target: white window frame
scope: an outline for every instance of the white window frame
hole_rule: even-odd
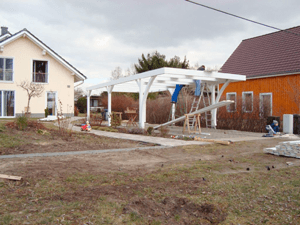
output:
[[[231,111],[230,108],[230,106],[231,104],[227,106],[227,112],[236,112],[237,110],[237,103],[236,98],[237,100],[237,96],[236,92],[229,92],[227,93],[226,94],[226,100],[230,100],[229,95],[234,95],[235,97],[234,103],[235,107],[235,110]]]
[[[253,91],[248,91],[246,92],[242,92],[242,104],[243,112],[249,113],[253,112]],[[245,95],[247,94],[251,94],[252,98],[251,105],[251,111],[247,111],[246,108]]]
[[[0,57],[2,59],[6,59],[4,60],[8,59],[12,59],[13,60],[12,73],[12,80],[8,81],[4,80],[0,80],[1,83],[14,83],[14,63],[15,65],[14,60],[15,62],[14,57]],[[5,68],[6,64],[4,61],[4,66]],[[5,73],[6,67],[5,69],[4,67],[4,75]]]
[[[49,77],[50,71],[49,73],[50,69],[50,64],[49,60],[41,59],[32,59],[31,68],[31,79],[32,83],[43,84],[49,84]],[[34,61],[43,61],[47,62],[47,82],[34,82],[33,75],[34,71],[33,70],[33,65]]]
[[[262,115],[262,102],[263,96],[267,96],[267,95],[271,96],[270,99],[270,112],[271,116],[273,114],[272,110],[273,104],[273,99],[272,92],[268,92],[270,93],[260,93],[259,96],[260,101],[259,102],[260,115]]]
[[[45,96],[45,106],[44,110],[45,109],[49,106],[47,105],[48,101],[47,103],[48,98],[47,97],[48,93],[54,93],[55,95],[55,108],[56,106],[55,111],[55,116],[57,116],[58,110],[58,92],[56,91],[46,91]]]
[[[16,90],[10,90],[0,89],[0,92],[2,92],[1,97],[1,113],[0,118],[15,118],[16,116]],[[3,92],[5,91],[10,91],[14,92],[14,115],[12,116],[3,116],[4,114],[4,109],[3,105],[4,101],[4,96]]]

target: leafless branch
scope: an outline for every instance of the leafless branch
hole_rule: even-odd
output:
[[[24,80],[19,84],[17,85],[24,89],[27,93],[28,97],[27,111],[26,111],[28,114],[29,110],[29,106],[31,98],[37,97],[41,97],[41,96],[44,91],[44,85],[31,82],[27,81],[29,80]]]

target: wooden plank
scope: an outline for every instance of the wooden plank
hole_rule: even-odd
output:
[[[17,180],[18,180],[18,181],[22,179],[22,177],[18,176],[13,176],[2,174],[0,174],[0,180],[2,177],[2,179]]]
[[[198,137],[195,137],[194,140],[196,141],[211,142],[212,142],[225,145],[229,145],[231,143],[228,141],[221,141],[210,139],[206,139]]]
[[[200,114],[205,112],[210,111],[217,108],[228,105],[234,103],[234,101],[229,100],[226,100],[219,102],[215,104],[208,106],[199,110],[193,112],[187,115],[191,116],[196,114]],[[154,127],[154,129],[158,129],[160,127],[169,125],[173,123],[179,122],[185,120],[186,116],[183,116],[176,119]]]

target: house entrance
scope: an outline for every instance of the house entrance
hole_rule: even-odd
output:
[[[57,99],[57,93],[55,92],[47,92],[47,107],[49,112],[49,116],[50,115],[56,116],[57,114],[57,103],[56,105]]]

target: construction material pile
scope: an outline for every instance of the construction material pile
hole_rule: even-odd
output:
[[[272,154],[274,155],[290,157],[299,158],[300,160],[300,141],[288,141],[284,142],[280,142],[278,146],[277,144],[276,147],[270,148],[266,148],[263,150],[265,154],[266,153]]]

